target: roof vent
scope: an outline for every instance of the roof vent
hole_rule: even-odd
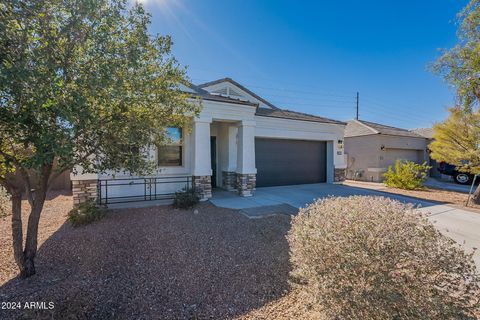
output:
[[[238,92],[231,88],[229,88],[229,95],[232,96],[241,97],[242,95],[242,94]]]
[[[224,88],[219,89],[212,92],[213,93],[221,95],[225,95],[226,96],[228,95],[227,88],[228,87],[224,87]]]

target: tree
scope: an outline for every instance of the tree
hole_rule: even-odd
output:
[[[150,18],[141,5],[128,6],[127,0],[8,0],[0,2],[0,182],[12,196],[12,229],[14,256],[23,278],[35,274],[34,260],[37,249],[37,236],[39,220],[51,181],[66,170],[80,166],[85,173],[100,173],[109,170],[130,172],[140,174],[149,172],[153,167],[152,161],[140,153],[138,148],[146,148],[165,141],[167,126],[187,126],[191,118],[199,112],[200,104],[181,91],[181,85],[187,83],[185,73],[171,53],[171,37],[148,34]],[[21,210],[22,195],[28,199],[31,208],[24,244]]]
[[[457,106],[450,109],[450,115],[448,119],[434,126],[434,142],[430,144],[431,156],[435,160],[448,162],[456,166],[460,171],[469,172],[473,174],[480,174],[480,116],[479,112],[480,92],[480,0],[472,0],[458,15],[460,26],[458,32],[459,44],[444,53],[432,67],[433,71],[443,76],[446,81],[456,90]],[[474,193],[473,200],[476,204],[480,204],[480,185]]]
[[[467,172],[474,174],[480,174],[480,110],[467,111],[460,108],[451,108],[449,117],[444,121],[434,126],[434,140],[429,146],[431,153],[431,157],[439,161],[444,161],[456,166],[460,171]],[[480,204],[480,184],[476,189],[471,200],[476,204]]]

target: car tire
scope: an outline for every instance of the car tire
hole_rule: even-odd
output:
[[[461,173],[456,173],[454,176],[454,180],[457,184],[466,185],[470,184],[472,180],[472,179],[470,175],[466,173],[463,173],[459,172]]]

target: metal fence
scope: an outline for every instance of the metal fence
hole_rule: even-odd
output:
[[[164,177],[123,178],[99,179],[97,187],[97,201],[99,205],[105,205],[117,203],[135,202],[142,201],[167,200],[174,198],[175,192],[185,189],[193,188],[193,176],[166,176]]]

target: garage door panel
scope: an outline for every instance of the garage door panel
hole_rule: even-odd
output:
[[[326,182],[326,142],[320,141],[287,140],[283,139],[276,139],[256,138],[255,143],[257,178],[257,187],[300,184]]]

